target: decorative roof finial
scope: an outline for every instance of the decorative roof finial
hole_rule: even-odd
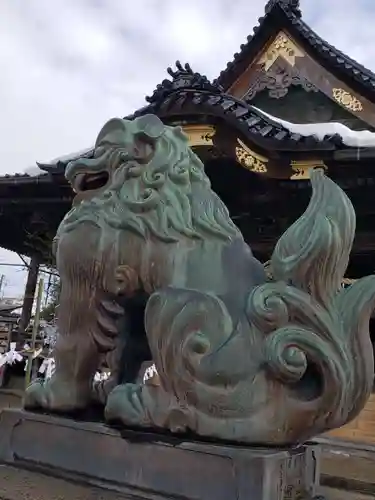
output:
[[[157,86],[152,96],[146,97],[146,101],[151,104],[163,100],[168,95],[181,89],[192,90],[207,91],[215,93],[223,92],[220,86],[210,82],[207,77],[193,71],[189,64],[182,65],[178,60],[176,63],[176,71],[169,67],[167,70],[168,74],[172,77],[172,80],[165,79],[162,83]]]
[[[291,12],[293,12],[296,16],[301,17],[300,2],[299,0],[269,0],[265,8],[265,12],[268,13],[277,5],[278,5],[285,10]]]

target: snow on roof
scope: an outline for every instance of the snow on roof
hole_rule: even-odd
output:
[[[74,160],[89,153],[89,152],[93,150],[93,147],[89,148],[86,148],[79,151],[61,156],[54,159],[45,163],[47,165],[54,165],[60,162],[64,163],[68,163],[69,161]]]
[[[313,136],[322,141],[328,136],[333,136],[337,134],[341,137],[344,144],[349,147],[361,148],[370,147],[375,147],[375,132],[371,132],[367,130],[359,131],[355,131],[340,123],[334,122],[321,123],[303,124],[292,123],[281,119],[271,115],[258,108],[253,107],[259,112],[275,122],[278,123],[293,133],[301,135],[305,137],[309,136]]]
[[[292,133],[298,134],[304,137],[313,136],[318,140],[321,141],[330,136],[339,135],[346,146],[356,148],[375,147],[375,132],[370,132],[369,130],[355,131],[340,123],[334,122],[304,124],[292,123],[269,114],[262,110],[253,106],[255,110],[269,119],[289,130]],[[48,165],[53,165],[59,162],[67,163],[71,160],[75,159],[88,153],[93,149],[86,149],[60,157],[45,164]],[[32,177],[47,175],[47,173],[36,165],[26,168],[23,174]]]
[[[44,175],[47,175],[47,173],[42,170],[37,166],[33,166],[26,168],[23,173],[23,175],[27,175],[31,177],[36,177]]]
[[[68,163],[69,161],[74,160],[90,152],[94,148],[87,149],[87,148],[78,152],[68,154],[47,162],[45,163],[41,163],[41,165],[52,166],[56,165],[60,162],[64,163]],[[21,175],[26,175],[32,177],[36,177],[44,175],[47,175],[47,172],[43,170],[37,165],[26,168]]]

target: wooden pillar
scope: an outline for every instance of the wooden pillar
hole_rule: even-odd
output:
[[[21,335],[24,333],[30,321],[32,313],[32,309],[36,290],[39,270],[40,262],[38,257],[35,256],[31,258],[28,273],[23,303],[22,311],[18,330]]]

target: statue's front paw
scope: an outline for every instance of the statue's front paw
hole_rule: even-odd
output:
[[[52,378],[47,381],[37,379],[26,389],[23,404],[25,409],[35,409],[40,408],[52,411],[63,412],[71,412],[84,409],[89,404],[89,395],[88,391],[80,389],[73,383],[62,381],[57,378]]]
[[[105,417],[108,422],[120,422],[126,425],[143,426],[148,426],[152,423],[146,413],[142,398],[142,386],[135,384],[124,384],[114,388],[108,397],[105,409]]]
[[[43,408],[47,408],[49,399],[48,396],[48,392],[43,381],[38,379],[26,389],[23,401],[23,405],[26,409]]]

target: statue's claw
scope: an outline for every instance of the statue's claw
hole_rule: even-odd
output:
[[[69,383],[53,377],[49,381],[44,381],[39,379],[34,382],[26,389],[24,397],[24,405],[25,409],[35,409],[39,408],[59,412],[72,412],[83,409],[89,404],[89,397],[76,387],[74,383]]]
[[[126,425],[149,426],[151,423],[143,404],[141,386],[137,384],[126,384],[115,387],[108,397],[105,409],[105,419],[110,422],[117,421]]]

